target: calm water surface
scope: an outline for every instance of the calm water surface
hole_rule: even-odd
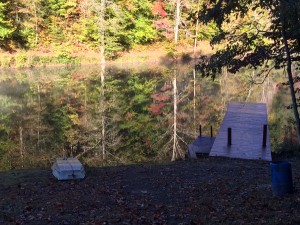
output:
[[[262,85],[251,86],[244,75],[225,75],[215,81],[195,75],[192,66],[180,66],[158,67],[141,64],[137,65],[109,66],[104,67],[94,66],[67,69],[61,68],[2,71],[0,79],[1,116],[0,125],[0,169],[46,165],[52,162],[55,157],[66,155],[79,156],[86,164],[97,165],[163,160],[170,160],[175,152],[177,157],[183,156],[187,149],[187,145],[198,135],[198,128],[201,123],[203,133],[209,135],[211,125],[215,135],[225,112],[228,102],[233,101],[266,102],[270,107],[274,93],[274,82],[270,79]]]

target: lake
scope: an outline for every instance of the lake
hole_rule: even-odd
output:
[[[77,156],[88,165],[94,166],[137,163],[141,162],[166,161],[183,158],[187,150],[187,144],[191,143],[198,134],[199,126],[201,124],[203,135],[210,135],[210,127],[212,126],[214,135],[216,135],[229,101],[266,102],[271,113],[275,97],[277,78],[268,77],[262,85],[251,84],[248,80],[255,79],[262,81],[262,77],[257,78],[253,72],[245,71],[236,75],[228,74],[225,70],[222,76],[214,80],[202,77],[193,70],[193,66],[185,65],[154,66],[141,63],[137,64],[123,64],[103,67],[95,65],[72,68],[62,68],[11,70],[2,70],[0,80],[1,115],[0,130],[0,169],[7,169],[25,167],[48,166],[56,157],[67,156]]]

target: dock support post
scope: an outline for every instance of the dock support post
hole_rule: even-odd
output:
[[[232,132],[231,128],[228,128],[228,140],[227,140],[228,142],[228,146],[231,146],[232,144]]]
[[[213,137],[213,127],[211,125],[211,137]]]
[[[203,126],[199,125],[199,135],[201,138],[202,134],[202,127]]]
[[[263,140],[262,147],[265,148],[266,148],[267,134],[267,126],[265,123],[263,126]]]

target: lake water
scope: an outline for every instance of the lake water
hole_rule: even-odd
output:
[[[261,85],[250,85],[249,79],[252,75],[243,74],[231,75],[224,72],[223,76],[213,81],[209,78],[202,78],[196,74],[196,80],[192,66],[156,66],[143,64],[113,66],[88,66],[77,68],[60,68],[25,70],[9,70],[1,72],[0,83],[1,112],[0,129],[0,169],[49,165],[57,157],[65,155],[80,156],[81,160],[90,165],[100,165],[167,160],[183,157],[187,149],[187,144],[191,143],[198,134],[199,125],[201,125],[203,134],[210,135],[210,126],[216,135],[229,101],[266,102],[270,109],[276,88],[275,82],[269,78]]]

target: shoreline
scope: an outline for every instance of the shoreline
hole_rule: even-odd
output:
[[[0,53],[0,70],[11,69],[24,69],[43,68],[66,67],[80,65],[100,65],[100,53],[93,51],[88,51],[81,53],[58,53],[39,51],[31,51],[25,52],[22,51],[11,54],[12,53]],[[207,47],[209,42],[203,42],[197,47],[196,56],[193,52],[193,46],[185,44],[175,49],[169,50],[162,44],[157,43],[142,49],[137,47],[127,52],[120,53],[118,57],[114,59],[107,59],[105,65],[114,65],[136,63],[149,63],[157,65],[165,65],[172,64],[176,61],[186,64],[197,59],[201,55],[210,54],[211,50]]]

